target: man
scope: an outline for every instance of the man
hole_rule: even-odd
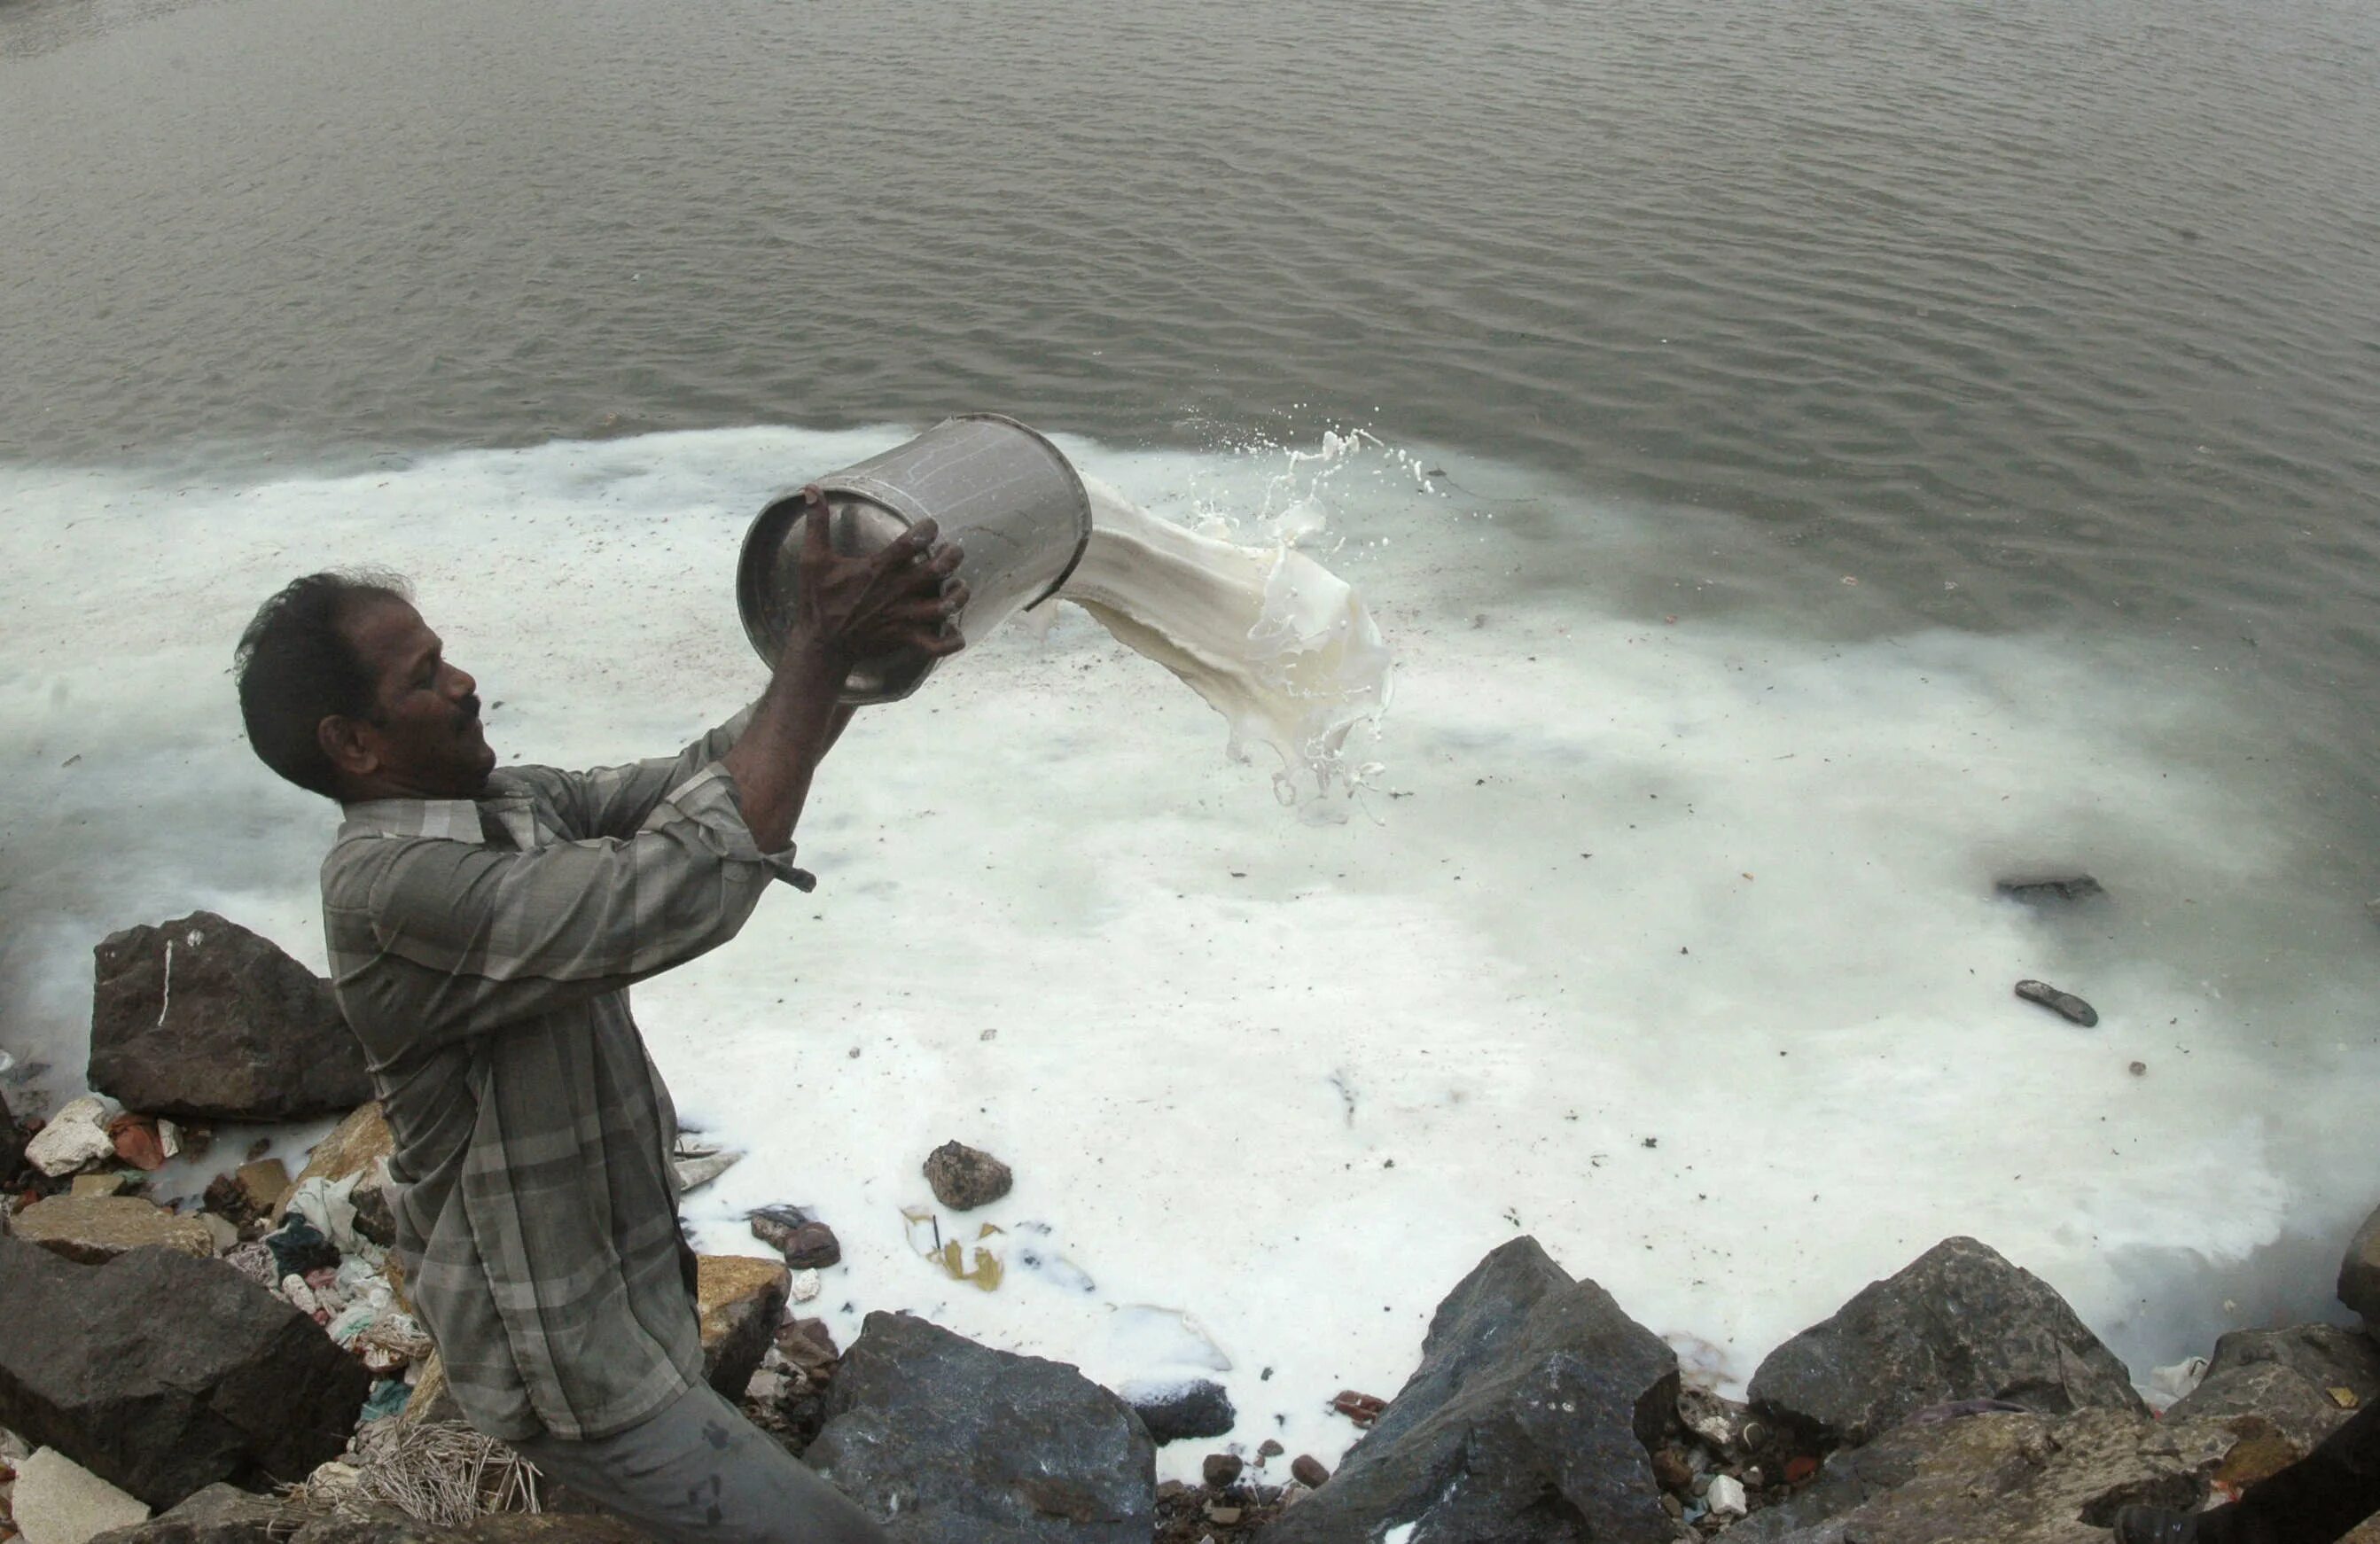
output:
[[[239,645],[239,695],[252,748],[276,772],[343,803],[346,817],[322,870],[327,942],[336,995],[364,1047],[395,1141],[391,1205],[410,1295],[439,1346],[454,1399],[475,1428],[512,1444],[550,1476],[668,1539],[725,1544],[882,1544],[868,1518],[704,1385],[690,1266],[675,1217],[674,1107],[627,1010],[629,984],[700,954],[736,933],[772,878],[809,888],[789,842],[817,766],[849,718],[837,692],[852,662],[892,647],[951,654],[966,588],[953,577],[960,554],[923,522],[870,559],[841,558],[828,547],[824,502],[811,488],[797,618],[765,691],[750,709],[675,757],[582,774],[497,764],[480,726],[476,689],[394,582],[315,575],[295,581],[262,607]]]
[[[2370,1404],[2333,1431],[2304,1458],[2246,1488],[2238,1501],[2194,1514],[2140,1505],[2127,1506],[2118,1514],[2113,1527],[2114,1544],[2331,1544],[2380,1510],[2380,1404]]]

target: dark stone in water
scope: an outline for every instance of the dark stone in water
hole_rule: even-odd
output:
[[[2086,1027],[2097,1025],[2099,1015],[2091,1004],[2078,996],[2038,980],[2026,979],[2018,981],[2013,989],[2019,997],[2049,1008],[2072,1022]]]
[[[2063,878],[2009,880],[1998,881],[1996,889],[2003,897],[2036,906],[2071,903],[2106,896],[2107,891],[2094,877],[2085,874]]]
[[[1236,1411],[1226,1392],[1216,1382],[1202,1380],[1165,1391],[1160,1396],[1145,1400],[1135,1399],[1132,1404],[1156,1443],[1161,1446],[1179,1440],[1222,1436],[1236,1425]]]

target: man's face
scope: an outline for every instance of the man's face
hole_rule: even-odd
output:
[[[341,726],[333,754],[358,789],[372,796],[470,799],[481,793],[497,759],[484,737],[474,678],[443,659],[441,640],[409,604],[393,599],[373,602],[346,620],[344,630],[376,681],[374,711],[365,719],[325,721]]]

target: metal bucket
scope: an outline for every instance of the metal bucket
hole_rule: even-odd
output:
[[[1078,474],[1045,436],[1008,418],[989,413],[953,416],[904,444],[850,468],[812,480],[828,497],[830,543],[837,553],[859,556],[880,549],[907,527],[929,517],[965,553],[956,576],[968,586],[971,599],[953,623],[971,646],[1019,609],[1031,609],[1054,595],[1077,565],[1091,534],[1091,507]],[[796,623],[805,505],[798,490],[779,496],[759,513],[746,534],[736,574],[737,602],[744,626],[755,649],[772,667],[788,627]],[[938,661],[915,650],[904,650],[860,661],[847,675],[840,698],[848,704],[898,700],[917,688]]]

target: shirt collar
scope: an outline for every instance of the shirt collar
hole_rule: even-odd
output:
[[[345,804],[346,833],[426,837],[480,844],[484,841],[478,807],[473,801],[451,799],[385,798]]]

